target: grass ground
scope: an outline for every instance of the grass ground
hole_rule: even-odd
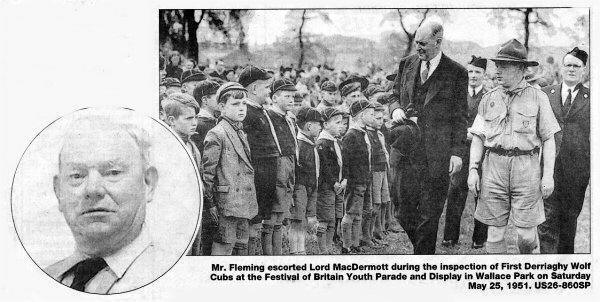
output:
[[[456,246],[448,248],[441,245],[443,233],[445,214],[445,210],[440,219],[438,231],[438,236],[436,254],[484,254],[486,249],[471,249],[471,236],[473,229],[473,213],[475,209],[475,205],[473,197],[469,194],[461,221],[461,228],[459,242]],[[578,219],[578,223],[577,234],[575,240],[575,253],[590,253],[590,188],[588,186],[582,211]],[[389,245],[365,254],[412,254],[412,246],[404,231],[396,234],[391,233],[385,238]],[[517,253],[515,227],[509,224],[506,235],[509,253]],[[316,236],[310,233],[307,239],[307,252],[310,254],[316,254],[318,250],[316,244]],[[340,254],[340,248],[336,246],[335,254]],[[287,246],[284,246],[284,250],[287,250]]]

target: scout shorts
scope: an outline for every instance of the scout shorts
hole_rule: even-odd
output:
[[[539,157],[536,153],[532,155],[504,156],[488,151],[483,161],[480,198],[474,215],[476,219],[488,225],[500,227],[507,225],[509,218],[515,226],[525,228],[534,227],[540,224],[545,220],[544,207],[540,189],[541,177],[541,170]]]

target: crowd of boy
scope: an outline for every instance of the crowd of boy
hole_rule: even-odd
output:
[[[191,69],[182,72],[180,78],[167,77],[161,80],[161,117],[181,138],[195,158],[204,183],[204,203],[201,231],[189,254],[196,255],[280,255],[284,253],[284,240],[288,243],[286,253],[300,255],[315,252],[307,249],[307,234],[316,234],[316,253],[323,254],[373,253],[389,244],[389,232],[400,232],[395,217],[406,223],[419,218],[398,207],[405,206],[400,200],[420,183],[411,176],[411,158],[418,156],[422,130],[414,119],[395,120],[391,118],[389,103],[393,102],[392,84],[397,75],[391,75],[385,80],[374,83],[365,77],[353,75],[340,79],[324,79],[318,86],[318,101],[305,102],[301,95],[301,87],[282,73],[249,65],[237,72],[234,79]],[[464,168],[450,178],[444,234],[442,245],[450,247],[457,245],[461,218],[467,196],[467,175],[473,170]],[[483,80],[488,61],[474,56],[466,66],[469,77],[467,103],[467,124],[473,124],[482,98],[487,92]],[[486,224],[475,220],[472,248],[482,248],[488,241]],[[470,167],[468,152],[462,161]],[[475,131],[469,131],[467,139],[472,141]],[[479,175],[483,172],[479,165],[475,169]],[[572,230],[569,239],[572,247]]]

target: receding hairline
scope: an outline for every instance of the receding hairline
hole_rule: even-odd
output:
[[[434,21],[428,21],[420,26],[417,30],[418,31],[426,31],[429,38],[434,37],[439,38],[443,38],[443,33],[444,31],[443,26],[441,23]]]

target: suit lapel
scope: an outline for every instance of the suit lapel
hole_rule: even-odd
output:
[[[253,167],[246,152],[243,146],[243,144],[236,132],[231,125],[227,121],[223,120],[225,132],[232,143],[234,147],[235,150],[242,159],[247,163],[249,167]]]
[[[562,85],[555,85],[557,86],[551,88],[548,95],[550,103],[551,106],[555,116],[559,122],[563,122],[561,93]]]
[[[566,118],[576,113],[583,108],[586,102],[589,102],[589,92],[587,88],[583,87],[578,91],[578,92],[569,109],[565,117]]]
[[[420,68],[420,62],[419,58],[415,54],[415,57],[413,61],[408,65],[406,70],[405,73],[405,83],[404,88],[405,86],[407,90],[409,95],[409,102],[413,102],[412,101],[414,90],[414,82],[417,74]]]
[[[423,106],[425,107],[437,93],[440,89],[442,86],[442,81],[437,80],[437,76],[438,77],[440,73],[442,73],[445,67],[446,59],[446,57],[443,53],[439,63],[437,67],[432,74],[427,80],[427,82],[431,81],[430,85],[427,91]]]

